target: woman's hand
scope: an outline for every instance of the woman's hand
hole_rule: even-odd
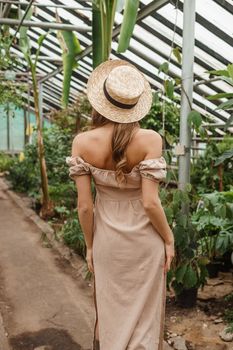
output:
[[[87,248],[86,255],[86,259],[88,266],[89,271],[93,273],[94,273],[93,260],[93,253],[92,248]]]
[[[172,259],[174,258],[175,252],[174,244],[174,240],[170,241],[172,242],[166,243],[165,241],[165,252],[166,256],[165,269],[165,273],[166,273],[170,270]]]

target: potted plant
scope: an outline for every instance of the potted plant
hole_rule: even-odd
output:
[[[208,261],[205,257],[201,255],[198,249],[197,240],[198,240],[197,233],[194,226],[189,221],[186,226],[176,225],[174,229],[176,254],[170,274],[170,285],[175,290],[176,300],[179,306],[187,308],[193,307],[196,305],[198,289],[205,285],[208,274],[206,269],[206,265]]]
[[[164,204],[165,212],[169,223],[173,229],[175,241],[175,257],[172,264],[172,267],[167,276],[167,287],[173,289],[175,293],[177,303],[182,307],[188,308],[196,305],[198,289],[204,285],[208,276],[206,268],[207,259],[201,255],[198,246],[199,233],[191,221],[191,214],[183,211],[185,204],[188,206],[191,202],[191,186],[189,185],[184,192],[178,189],[170,191],[166,190],[162,190],[160,196],[161,199]]]
[[[209,273],[209,277],[212,278],[217,277],[218,273],[223,267],[223,254],[230,256],[233,248],[233,227],[232,223],[233,215],[233,206],[231,202],[232,198],[231,195],[231,191],[225,192],[218,192],[216,191],[210,194],[204,194],[199,202],[198,208],[192,217],[192,222],[200,234],[200,238],[198,242],[200,254],[206,257],[208,260],[207,268]],[[231,262],[229,257],[228,267],[231,267]]]

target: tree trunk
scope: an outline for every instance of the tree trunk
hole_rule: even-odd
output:
[[[37,82],[36,77],[33,71],[32,70],[33,89],[34,101],[35,111],[37,130],[38,153],[39,162],[40,166],[41,179],[42,193],[43,194],[42,199],[42,208],[40,213],[41,217],[45,218],[47,217],[51,217],[53,213],[53,206],[51,200],[50,202],[48,187],[48,182],[46,165],[44,152],[44,148],[42,131],[41,122],[41,118],[39,110],[39,101],[38,86]]]

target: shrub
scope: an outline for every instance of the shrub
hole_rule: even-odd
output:
[[[65,200],[70,201],[70,196],[74,195],[75,187],[71,182],[68,175],[68,169],[65,160],[66,156],[70,155],[71,148],[72,136],[68,129],[62,129],[55,125],[54,125],[48,129],[44,129],[44,138],[45,154],[47,169],[51,198],[58,201],[58,205],[64,204]],[[15,158],[9,169],[10,172],[8,177],[12,184],[14,189],[21,192],[25,192],[34,197],[40,192],[41,179],[40,178],[40,170],[37,149],[37,141],[35,138],[32,144],[25,145],[24,157]]]
[[[9,169],[9,174],[7,177],[12,183],[13,187],[16,191],[29,193],[30,191],[39,192],[40,187],[39,166],[38,162],[37,149],[35,144],[26,145],[23,160],[19,157],[15,158],[11,165]]]
[[[72,248],[80,255],[84,258],[85,258],[86,254],[86,248],[84,236],[78,219],[77,212],[76,210],[73,210],[70,216],[65,223],[60,233],[65,243]]]
[[[217,144],[213,142],[209,143],[203,155],[198,158],[192,165],[191,172],[191,180],[192,184],[197,190],[197,192],[202,193],[213,192],[214,190],[225,191],[229,190],[232,183],[232,178],[233,160],[229,158],[225,160],[222,164],[215,166],[215,161],[221,156],[223,152],[232,148],[233,146],[233,138],[225,137],[222,141]]]
[[[14,158],[9,155],[2,153],[0,153],[0,172],[10,171],[9,170],[14,161]]]

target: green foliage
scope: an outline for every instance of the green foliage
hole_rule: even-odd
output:
[[[134,27],[136,22],[139,4],[139,0],[126,0],[125,2],[125,6],[121,28],[120,33],[117,51],[119,53],[125,52],[128,49],[131,37],[132,36]]]
[[[164,83],[165,92],[168,98],[172,100],[174,97],[174,83],[173,81],[169,79],[170,80],[165,80]]]
[[[214,164],[214,166],[217,166],[223,163],[225,163],[223,162],[229,159],[232,159],[233,157],[233,148],[232,148],[229,150],[225,151],[222,155],[217,158]]]
[[[4,80],[0,83],[0,105],[5,107],[6,112],[10,107],[10,104],[14,105],[14,109],[19,108],[23,106],[23,100],[22,96],[26,89],[25,84],[16,84],[14,81],[14,76],[13,67],[16,65],[21,67],[21,60],[16,56],[11,54],[9,47],[12,40],[12,36],[10,35],[9,31],[5,31],[1,30],[0,33],[0,70],[5,72],[5,76]],[[12,110],[12,105],[11,108]]]
[[[201,254],[205,256],[210,260],[212,260],[216,257],[222,255],[228,251],[232,251],[233,247],[233,192],[232,190],[228,192],[218,192],[216,191],[212,193],[202,195],[197,211],[192,216],[192,222],[200,234],[199,247]]]
[[[61,129],[65,129],[70,131],[70,135],[77,133],[80,129],[84,129],[87,125],[88,124],[87,119],[82,116],[87,116],[91,114],[92,107],[91,106],[86,96],[86,95],[80,93],[78,96],[76,101],[68,107],[64,109],[51,111],[50,116],[51,120],[53,120]]]
[[[192,163],[191,168],[191,183],[198,193],[205,193],[210,192],[221,189],[221,185],[223,186],[223,190],[229,190],[232,183],[232,177],[233,161],[231,157],[223,156],[226,151],[228,156],[233,146],[233,138],[226,136],[221,142],[217,143],[212,142],[208,143],[206,149],[203,154]],[[221,165],[222,169],[219,168]]]
[[[14,161],[13,157],[12,157],[9,155],[2,153],[0,153],[0,172],[10,171],[9,170]]]
[[[167,74],[169,70],[169,66],[168,62],[166,62],[162,63],[159,67],[158,74],[161,72],[165,73],[166,74]]]
[[[82,52],[82,50],[78,39],[75,34],[71,31],[66,31],[62,30],[64,31],[57,31],[57,35],[60,46],[62,50],[63,68],[64,74],[63,84],[62,101],[62,107],[65,108],[68,106],[69,100],[70,85],[71,83],[72,72],[75,67],[76,69],[78,65],[76,60],[76,56]],[[62,21],[60,19],[57,13],[57,21],[60,22]]]
[[[26,92],[26,86],[23,84],[17,84],[16,85],[14,81],[7,81],[7,80],[0,84],[0,106],[4,106],[4,110],[7,112],[11,110],[13,110],[13,111],[17,108],[23,107],[24,106],[24,102],[22,96],[22,94]]]
[[[12,36],[10,35],[9,31],[2,31],[1,29],[0,34],[0,69],[3,70],[12,69],[15,64],[19,63],[17,57],[11,54],[9,48],[10,44],[12,40]]]
[[[71,182],[68,175],[67,166],[65,162],[65,157],[70,154],[71,144],[71,134],[69,129],[62,129],[55,125],[54,125],[48,129],[44,129],[44,138],[45,154],[47,165],[47,170],[49,182],[50,183],[49,190],[52,199],[54,200],[55,204],[61,206],[66,204],[69,208],[75,206],[75,187],[73,182]],[[24,159],[16,158],[10,168],[9,178],[12,183],[14,189],[18,191],[25,192],[34,196],[40,192],[41,184],[39,162],[37,152],[37,141],[35,137],[32,145],[26,145],[24,153]]]
[[[173,143],[178,142],[179,132],[179,122],[180,108],[175,102],[171,101],[163,101],[159,93],[154,93],[152,106],[150,112],[140,122],[141,127],[146,128],[152,129],[159,132],[163,136],[165,137],[166,143],[166,148],[172,147]],[[164,114],[165,123],[164,127],[165,131],[165,135],[163,135],[163,112]]]
[[[174,47],[176,48],[173,48],[172,52],[173,54],[176,58],[179,64],[183,63],[182,62],[182,58],[181,54],[180,49],[179,47]]]
[[[227,111],[231,113],[231,115],[225,126],[225,130],[227,129],[232,121],[233,115],[232,113],[233,109],[233,93],[221,93],[219,94],[211,95],[207,97],[210,100],[219,100],[223,98],[227,99],[227,100],[220,103],[216,109],[217,110],[223,110]],[[232,64],[228,64],[224,70],[221,70],[209,71],[210,76],[218,76],[224,81],[225,81],[232,86],[233,86],[233,62]]]
[[[197,132],[202,123],[202,118],[199,112],[198,112],[194,110],[193,110],[189,113],[188,117],[188,121],[189,125],[194,127],[196,131],[197,129]]]
[[[71,247],[80,255],[84,258],[85,258],[86,254],[86,248],[84,236],[78,219],[77,212],[76,210],[75,210],[71,212],[70,216],[66,221],[60,233],[60,235],[63,239],[66,244]]]
[[[173,262],[172,267],[167,277],[167,281],[168,287],[173,287],[177,295],[181,293],[183,290],[193,288],[193,287],[198,288],[206,283],[207,271],[205,266],[207,262],[199,252],[197,242],[199,238],[199,233],[191,221],[191,215],[186,213],[185,206],[190,206],[190,210],[192,210],[192,204],[195,203],[195,199],[192,194],[190,185],[188,185],[185,191],[162,189],[160,195],[161,199],[169,225],[171,226],[174,234],[175,242],[175,258]]]
[[[40,186],[40,176],[38,160],[37,149],[36,144],[34,144],[25,146],[24,157],[23,161],[19,157],[15,158],[9,170],[8,178],[11,182],[13,186],[13,189],[20,192],[24,192],[28,193],[33,192],[39,192]]]
[[[92,5],[93,7],[92,15],[93,25],[92,39],[93,43],[93,66],[94,68],[101,63],[109,59],[110,54],[111,50],[112,38],[112,33],[115,15],[117,0],[94,0]]]

